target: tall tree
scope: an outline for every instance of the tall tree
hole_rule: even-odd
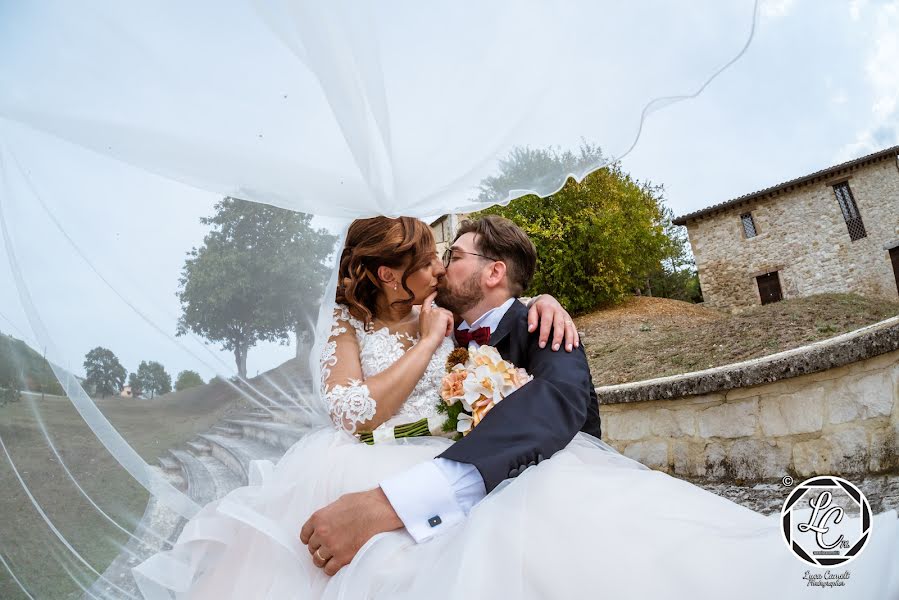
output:
[[[638,288],[637,293],[692,302],[701,302],[702,298],[695,261],[684,227],[672,224],[674,216],[670,208],[665,207],[663,223],[665,234],[669,241],[669,245],[657,268],[648,275],[645,286]]]
[[[615,163],[590,174],[581,183],[570,178],[559,191],[545,198],[526,196],[512,201],[506,206],[494,206],[476,214],[497,214],[512,220],[525,230],[537,248],[539,259],[530,292],[550,291],[571,311],[581,313],[603,305],[613,304],[642,285],[670,250],[670,242],[665,233],[661,188],[634,180]],[[598,148],[585,144],[578,153],[541,150],[518,149],[503,164],[501,173],[482,182],[480,200],[490,201],[511,181],[517,181],[526,173],[576,172],[579,165],[598,164],[603,156]]]
[[[124,384],[127,372],[113,352],[103,347],[96,347],[87,353],[83,364],[85,371],[87,384],[98,394],[105,398],[106,396],[119,393]]]
[[[296,357],[300,357],[303,351],[309,349],[322,294],[329,275],[329,269],[324,262],[333,253],[336,238],[325,229],[314,229],[311,225],[311,215],[264,206],[267,233],[272,244],[266,251],[271,252],[273,268],[267,297],[271,304],[270,312],[282,321],[282,342],[288,341],[287,332],[293,333],[296,343]],[[253,210],[259,210],[258,205],[253,205]]]
[[[204,385],[204,382],[199,373],[191,370],[185,370],[180,372],[177,376],[175,384],[175,391],[182,391],[194,387]]]
[[[140,364],[136,373],[136,382],[141,393],[150,395],[150,398],[155,398],[155,396],[171,392],[172,388],[170,375],[165,370],[161,363],[154,361],[142,361]]]
[[[531,189],[544,194],[552,191],[558,186],[560,173],[576,174],[606,164],[607,160],[598,146],[583,142],[576,153],[569,150],[562,151],[554,148],[541,148],[515,147],[506,158],[500,160],[498,173],[484,179],[479,186],[478,201],[488,204],[505,202],[508,190]]]
[[[141,384],[140,380],[137,373],[133,372],[129,374],[128,381],[128,385],[131,389],[131,393],[133,398],[138,398],[142,395]]]
[[[310,215],[232,198],[226,198],[216,204],[216,215],[200,220],[204,224],[213,226],[201,247],[192,249],[183,268],[178,295],[183,311],[177,330],[179,336],[191,331],[209,340],[220,343],[223,349],[233,352],[240,377],[246,378],[247,351],[260,341],[288,343],[291,332],[302,339],[307,329],[307,316],[318,301],[328,272],[323,263],[332,252],[335,237],[323,229],[313,229]]]

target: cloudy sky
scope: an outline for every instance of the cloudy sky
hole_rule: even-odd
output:
[[[899,1],[784,0],[763,2],[753,43],[739,61],[720,75],[698,97],[649,114],[636,147],[623,161],[624,168],[637,178],[664,185],[667,202],[677,214],[683,214],[898,143],[897,112],[899,82]],[[14,137],[17,164],[5,154],[2,188],[9,240],[0,249],[0,330],[38,345],[22,306],[21,297],[9,266],[7,247],[12,249],[39,316],[44,321],[62,364],[79,373],[84,354],[98,344],[114,349],[130,372],[143,360],[160,360],[172,374],[189,367],[207,376],[234,368],[231,356],[188,339],[171,340],[179,310],[175,296],[177,277],[187,251],[201,242],[204,231],[198,218],[210,214],[218,196],[161,177],[141,175],[139,189],[134,189],[135,169],[69,148],[66,143],[47,136],[17,135],[16,126],[4,130]],[[293,354],[290,348],[264,344],[250,352],[249,374],[272,367]],[[664,49],[649,47],[641,60],[652,63]],[[56,152],[79,160],[40,160]],[[127,201],[138,196],[155,198],[151,205]]]
[[[899,88],[899,2],[782,0],[762,3],[758,35],[746,55],[697,98],[651,115],[637,149],[622,162],[630,173],[665,185],[669,204],[677,214],[683,214],[899,143],[897,103]]]

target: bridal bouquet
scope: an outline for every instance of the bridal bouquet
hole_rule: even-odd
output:
[[[534,378],[525,371],[503,359],[495,347],[484,345],[472,351],[465,348],[457,348],[450,353],[446,366],[447,373],[442,380],[437,412],[444,416],[424,418],[414,422],[357,434],[361,442],[371,444],[403,438],[431,435],[449,437],[457,440],[468,434],[496,404]]]
[[[438,412],[448,415],[443,427],[446,432],[456,432],[456,440],[466,435],[480,422],[493,407],[506,397],[534,378],[523,369],[515,367],[512,363],[503,359],[495,347],[483,345],[471,351],[465,348],[457,348],[450,355],[447,362],[447,374],[443,377],[440,394],[442,402],[438,404]]]

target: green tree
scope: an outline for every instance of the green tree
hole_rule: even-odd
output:
[[[615,163],[591,173],[581,183],[570,178],[559,191],[546,198],[527,196],[512,201],[506,206],[494,206],[474,214],[498,214],[515,222],[528,234],[538,250],[538,267],[528,293],[551,292],[573,313],[582,313],[600,306],[616,303],[645,283],[646,277],[657,269],[660,262],[670,251],[671,242],[665,235],[665,216],[662,204],[661,187],[635,181]],[[487,202],[523,173],[577,171],[571,166],[596,164],[603,160],[599,148],[584,144],[578,154],[548,150],[518,149],[502,166],[503,173],[482,181],[480,199]]]
[[[10,402],[18,401],[23,387],[18,358],[12,345],[6,341],[9,339],[4,335],[0,334],[0,407]]]
[[[486,178],[481,182],[478,201],[486,204],[503,203],[507,198],[508,190],[529,189],[545,194],[558,188],[560,173],[578,174],[588,170],[593,170],[607,162],[598,146],[583,142],[577,152],[559,150],[554,148],[534,149],[527,147],[515,147],[506,158],[499,161],[499,173]]]
[[[103,347],[96,347],[87,353],[83,364],[86,375],[85,379],[88,386],[92,388],[96,394],[100,394],[104,398],[109,395],[119,393],[124,384],[127,372],[113,352]]]
[[[137,373],[133,372],[129,374],[128,381],[128,385],[131,389],[131,393],[133,398],[137,398],[141,396],[142,392],[140,380]]]
[[[234,352],[239,377],[246,378],[247,352],[259,341],[274,341],[287,344],[292,333],[297,337],[298,349],[310,330],[309,314],[317,314],[318,304],[328,272],[323,263],[332,252],[335,238],[325,230],[312,228],[310,215],[232,198],[227,198],[216,204],[216,215],[200,220],[212,228],[201,247],[192,249],[182,271],[178,296],[183,310],[176,334],[183,335],[189,331],[222,345],[222,349]]]
[[[0,408],[10,402],[16,402],[20,400],[22,391],[18,380],[14,378],[6,378],[0,373]]]
[[[672,224],[673,214],[670,208],[664,207],[664,224],[665,234],[669,241],[665,254],[657,268],[647,275],[645,285],[637,289],[638,293],[652,296],[668,298],[692,302],[701,302],[702,298],[696,266],[685,228]]]
[[[84,391],[89,397],[93,397],[96,392],[92,385],[85,379],[75,377],[80,385]]]
[[[197,372],[190,370],[185,370],[180,372],[177,376],[175,384],[175,390],[179,392],[194,387],[204,385],[204,382],[202,378]]]
[[[20,399],[22,388],[21,378],[15,369],[14,364],[10,357],[3,352],[4,348],[0,348],[0,407],[10,402],[14,402]]]
[[[171,378],[161,363],[154,361],[142,361],[140,364],[136,373],[135,382],[142,394],[149,394],[151,399],[158,395],[168,393],[172,391],[172,385]]]

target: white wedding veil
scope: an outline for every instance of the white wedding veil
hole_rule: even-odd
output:
[[[550,195],[570,177],[580,178],[627,154],[636,144],[651,112],[697,95],[746,51],[754,35],[757,7],[753,0],[637,3],[595,1],[395,2],[272,0],[117,2],[110,0],[23,2],[0,0],[0,332],[13,379],[0,387],[19,386],[21,399],[0,405],[0,468],[4,511],[18,506],[17,518],[0,526],[0,597],[56,597],[82,591],[89,597],[135,597],[133,590],[104,574],[114,560],[138,560],[172,533],[171,523],[142,517],[158,504],[173,521],[196,514],[198,504],[164,473],[165,453],[232,416],[227,398],[257,412],[292,411],[298,428],[327,420],[317,392],[317,349],[327,337],[336,281],[335,263],[347,225],[355,218],[382,215],[432,219],[444,214],[469,212],[527,194]],[[224,197],[232,208],[263,205],[294,211],[299,238],[287,277],[262,236],[235,263],[243,288],[264,285],[266,293],[294,275],[304,280],[296,327],[259,333],[244,358],[250,365],[243,383],[235,379],[234,351],[208,332],[271,316],[251,302],[236,303],[222,314],[191,314],[196,327],[179,330],[186,263],[192,249],[213,251],[217,224],[208,222]],[[109,398],[84,390],[86,354],[98,347],[110,350],[129,375],[160,362],[173,379],[190,370],[217,386],[144,400],[120,397],[121,377]],[[530,152],[538,158],[514,169],[510,157]],[[556,160],[539,160],[544,149],[556,149]]]

